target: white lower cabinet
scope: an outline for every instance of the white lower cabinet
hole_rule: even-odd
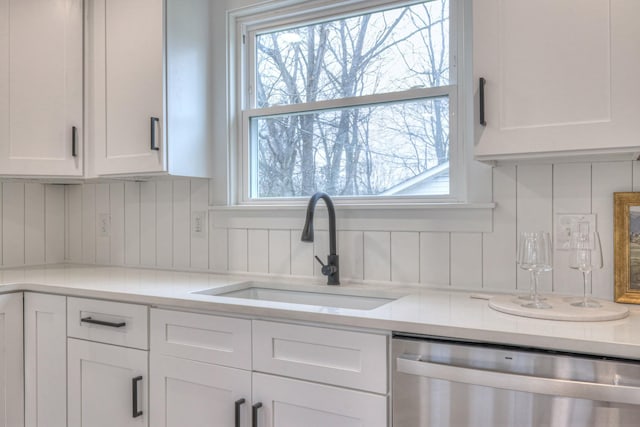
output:
[[[151,425],[155,427],[194,427],[229,426],[248,427],[250,423],[251,372],[247,371],[151,353],[151,360]]]
[[[68,356],[68,427],[145,427],[149,425],[148,402],[148,330],[147,325],[148,311],[147,306],[79,298],[68,298],[67,316],[68,332],[67,348]]]
[[[151,346],[150,350],[151,412],[150,424],[154,427],[208,426],[307,427],[386,427],[388,423],[387,368],[387,337],[383,335],[207,315],[166,310],[151,309]],[[253,346],[253,358],[246,359],[246,354]]]
[[[25,371],[25,427],[63,427],[67,425],[67,376],[66,365],[67,361],[66,324],[66,297],[58,295],[52,295],[26,292],[24,296],[24,349]]]
[[[369,393],[270,375],[253,373],[253,389],[252,398],[254,411],[257,419],[254,425],[258,427],[298,427],[303,425],[307,427],[387,427],[387,400],[386,396]]]
[[[0,295],[0,427],[183,427],[227,426],[242,427],[388,427],[387,335],[382,334],[156,309],[150,311],[150,347],[147,340],[147,306],[26,292]]]
[[[24,422],[24,387],[23,332],[23,293],[14,293],[10,294],[0,295],[0,427],[11,427],[22,426]]]
[[[137,427],[148,426],[147,402],[148,398],[148,355],[146,351],[68,338],[68,427]]]

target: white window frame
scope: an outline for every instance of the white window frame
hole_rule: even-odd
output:
[[[297,206],[306,204],[306,198],[284,198],[250,199],[250,192],[250,146],[249,125],[251,117],[270,116],[274,114],[314,111],[330,108],[364,105],[402,100],[426,99],[444,95],[449,95],[450,127],[449,131],[450,181],[450,194],[446,196],[397,196],[337,197],[333,199],[338,205],[368,207],[420,206],[467,203],[467,164],[470,160],[471,133],[465,130],[467,102],[464,87],[465,76],[470,74],[470,46],[464,46],[464,16],[470,13],[464,9],[465,0],[450,0],[450,32],[449,39],[450,67],[449,86],[413,89],[403,92],[315,102],[312,109],[308,104],[295,104],[256,109],[250,87],[255,80],[254,69],[255,34],[266,29],[271,31],[301,22],[311,22],[402,6],[422,2],[417,0],[348,0],[339,2],[322,0],[312,1],[285,0],[237,10],[229,14],[229,82],[232,89],[229,100],[231,121],[229,153],[229,206]]]

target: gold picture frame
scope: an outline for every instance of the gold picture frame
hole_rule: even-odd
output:
[[[627,303],[640,304],[640,192],[614,192],[614,300],[619,303]]]

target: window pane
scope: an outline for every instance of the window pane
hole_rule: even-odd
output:
[[[253,160],[251,167],[254,184],[250,191],[253,198],[296,197],[308,196],[317,191],[325,191],[333,196],[414,195],[449,195],[449,101],[447,97],[414,101],[318,112],[255,118],[251,119]]]
[[[255,102],[256,108],[302,103],[400,91],[418,87],[436,87],[449,84],[449,0],[435,0],[409,6],[261,34],[256,37],[256,85]]]

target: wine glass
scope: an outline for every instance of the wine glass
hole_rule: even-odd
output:
[[[598,232],[593,231],[589,231],[588,223],[581,223],[571,237],[570,242],[569,267],[582,272],[583,278],[583,297],[580,301],[572,303],[573,306],[582,307],[596,308],[602,305],[589,297],[592,292],[592,269],[599,269],[603,267],[603,260],[600,240]],[[589,281],[589,293],[587,293],[587,284]]]
[[[550,271],[552,268],[552,254],[550,233],[540,231],[538,232],[521,232],[519,236],[518,253],[518,261],[519,267],[530,272],[530,293],[529,298],[530,302],[522,304],[523,307],[529,308],[544,309],[551,308],[551,305],[543,301],[538,292],[539,274],[544,271]]]

